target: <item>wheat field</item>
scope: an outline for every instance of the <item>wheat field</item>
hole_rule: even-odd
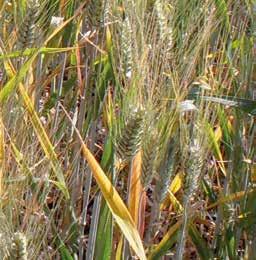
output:
[[[256,112],[256,0],[18,0],[0,0],[0,260],[25,260],[36,259],[79,260],[178,259],[242,259],[249,260],[256,259],[256,136],[255,120]]]

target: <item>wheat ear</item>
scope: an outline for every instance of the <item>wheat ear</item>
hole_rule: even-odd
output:
[[[132,66],[132,36],[133,34],[130,21],[129,16],[126,16],[121,25],[121,47],[120,45],[121,53],[121,59],[122,67],[121,69],[123,73],[124,73],[126,77],[130,77]]]
[[[203,163],[202,157],[202,148],[197,138],[193,138],[190,145],[189,150],[189,158],[187,162],[187,168],[185,176],[184,199],[184,200],[183,223],[179,237],[179,241],[176,254],[176,259],[181,260],[182,260],[184,251],[186,238],[187,230],[189,215],[189,211],[191,200],[193,197],[199,185],[202,167]]]
[[[167,149],[167,150],[158,170],[157,183],[156,182],[155,193],[155,198],[158,204],[160,204],[164,199],[165,198],[168,191],[173,174],[175,158],[175,146],[176,144],[174,139],[172,138],[169,142]]]
[[[118,138],[116,146],[116,151],[119,158],[123,160],[129,160],[136,154],[139,149],[141,145],[141,142],[143,130],[143,121],[144,117],[143,115],[143,111],[139,110],[134,110],[130,115],[126,121],[125,126],[122,128],[121,133]]]
[[[103,22],[104,16],[103,14],[104,10],[104,1],[102,0],[90,0],[87,6],[87,16],[90,26],[94,28],[97,28],[102,26],[104,21]]]
[[[173,33],[171,20],[172,14],[171,10],[166,1],[160,0],[156,0],[154,6],[155,11],[157,19],[156,20],[159,30],[159,37],[158,37],[161,42],[165,43],[167,47],[166,50],[166,51],[170,51],[171,47],[172,49],[173,41]]]
[[[27,246],[27,242],[26,238],[24,234],[20,232],[18,232],[13,235],[12,242],[10,250],[10,253],[11,259],[20,260],[28,260]]]
[[[36,22],[39,16],[39,8],[40,6],[38,0],[29,0],[27,8],[26,15],[19,29],[18,36],[18,48],[22,50],[33,47],[35,43],[37,35],[36,30],[37,29]]]
[[[140,179],[144,190],[146,190],[150,184],[153,178],[154,174],[154,163],[158,150],[158,141],[156,133],[152,133],[149,137],[144,139],[142,145],[142,169]]]
[[[176,139],[172,138],[168,143],[167,145],[167,149],[164,149],[164,154],[160,153],[158,157],[161,161],[159,166],[158,166],[156,170],[158,174],[157,173],[156,180],[156,184],[154,192],[154,202],[151,211],[150,220],[147,231],[145,241],[146,239],[146,243],[150,243],[150,241],[154,233],[154,223],[158,221],[160,205],[163,200],[166,196],[173,175],[175,162],[175,148],[176,144],[174,140]]]

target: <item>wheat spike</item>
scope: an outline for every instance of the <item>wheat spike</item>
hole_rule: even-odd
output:
[[[96,28],[97,28],[102,26],[104,22],[103,20],[104,14],[103,16],[104,8],[104,1],[102,0],[91,0],[88,4],[87,10],[88,20],[91,27]]]
[[[189,149],[189,153],[190,155],[189,159],[187,163],[187,173],[185,177],[185,187],[184,187],[186,199],[193,197],[194,193],[197,189],[199,184],[199,179],[201,171],[202,166],[203,164],[201,147],[198,140],[197,139],[193,139]]]
[[[111,7],[110,0],[105,0],[104,8],[103,17],[104,26],[108,25],[111,21]]]
[[[19,49],[23,50],[24,49],[33,47],[35,43],[37,35],[36,30],[37,29],[36,22],[39,16],[39,8],[40,6],[38,0],[29,0],[28,3],[26,15],[19,29],[18,36],[18,45]]]
[[[164,199],[166,196],[171,180],[173,174],[175,158],[175,143],[174,139],[170,139],[167,149],[167,150],[161,162],[158,172],[157,181],[155,189],[155,196],[156,202],[160,204]]]
[[[9,256],[10,255],[9,253],[12,241],[11,240],[12,238],[11,227],[10,227],[6,217],[0,210],[0,248],[0,259],[10,259]]]
[[[134,110],[128,118],[125,124],[125,126],[121,131],[120,137],[118,139],[116,147],[117,154],[121,159],[126,160],[130,160],[136,153],[139,149],[141,145],[141,141],[143,129],[143,112],[140,110]]]
[[[7,259],[8,251],[8,238],[6,233],[4,233],[0,232],[0,259]]]
[[[182,228],[180,233],[180,237],[176,254],[176,259],[178,259],[182,260],[185,246],[186,237],[189,214],[190,202],[199,186],[202,166],[203,164],[202,148],[197,138],[193,138],[190,145],[189,150],[189,158],[187,162],[187,168],[185,178],[184,193],[185,191],[184,198],[184,204],[183,221]]]
[[[158,142],[156,134],[152,134],[150,137],[145,140],[144,141],[142,145],[142,164],[141,179],[141,183],[145,191],[150,184],[153,178],[154,169],[154,161],[156,157],[158,149],[157,140]]]
[[[130,74],[132,66],[132,36],[133,34],[129,17],[127,15],[121,25],[121,53],[122,71],[128,78]]]
[[[154,192],[154,202],[152,207],[151,210],[150,220],[148,225],[148,229],[146,233],[145,238],[146,243],[150,243],[152,237],[155,232],[154,223],[158,222],[160,204],[164,199],[166,196],[168,189],[170,185],[171,179],[173,172],[174,168],[175,146],[174,139],[172,138],[168,143],[166,148],[162,152],[158,154],[157,159],[161,160],[159,165],[155,166],[158,173],[157,177],[157,181]]]
[[[162,38],[164,36],[166,28],[166,23],[167,23],[165,15],[163,11],[164,10],[164,6],[161,0],[156,0],[154,5],[155,7],[156,14],[157,18],[157,22],[159,27],[160,34],[159,37]]]
[[[16,260],[26,260],[28,259],[27,246],[27,242],[26,238],[24,234],[20,232],[18,232],[14,234],[12,239],[12,243],[11,247],[10,252],[11,259]]]
[[[171,11],[166,2],[167,1],[161,0],[156,0],[154,6],[157,19],[156,20],[158,26],[159,32],[159,33],[158,37],[160,41],[166,45],[165,51],[165,55],[169,53],[172,48],[173,42],[172,38],[173,36],[172,25],[170,21],[172,16]]]

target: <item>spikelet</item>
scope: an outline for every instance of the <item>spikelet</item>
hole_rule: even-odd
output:
[[[135,109],[137,110],[132,111],[125,124],[117,141],[116,147],[116,151],[119,158],[123,160],[130,160],[136,153],[139,149],[141,145],[141,142],[143,130],[143,111],[139,110]]]
[[[27,248],[27,241],[25,235],[20,232],[18,232],[13,235],[11,247],[10,252],[11,259],[16,260],[26,260],[28,259]]]
[[[22,50],[24,49],[33,47],[35,44],[36,39],[38,34],[38,32],[36,32],[37,28],[36,23],[39,16],[39,8],[40,6],[38,0],[29,0],[28,3],[26,15],[19,29],[18,36],[18,48]]]
[[[154,161],[156,157],[158,149],[158,141],[156,133],[154,133],[145,140],[144,141],[142,145],[142,169],[140,179],[141,177],[141,183],[145,191],[147,188],[150,184],[153,178],[154,174]]]
[[[132,59],[133,61],[132,54],[132,36],[133,34],[129,17],[127,16],[126,16],[121,25],[121,45],[120,50],[121,48],[121,62],[122,66],[121,70],[125,75],[128,79],[130,77],[132,66]]]
[[[175,159],[175,142],[173,138],[169,141],[169,143],[167,149],[163,158],[162,159],[158,172],[157,181],[155,189],[155,198],[158,204],[159,204],[163,201],[166,196],[172,177],[174,171]]]

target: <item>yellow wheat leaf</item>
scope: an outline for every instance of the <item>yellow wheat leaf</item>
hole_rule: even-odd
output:
[[[129,192],[128,205],[130,213],[135,223],[136,227],[138,227],[139,214],[140,198],[143,191],[140,181],[141,167],[142,160],[141,157],[141,151],[139,151],[135,156],[132,163],[131,167],[130,184]]]
[[[90,151],[82,140],[81,138],[80,140],[82,143],[82,151],[84,156],[87,161],[89,166],[93,173],[93,175],[103,195],[106,200],[109,207],[117,223],[136,254],[141,259],[146,259],[146,258],[142,242],[138,232],[135,226],[135,224],[129,212],[121,198],[115,188],[110,181],[103,171],[98,163]]]
[[[182,173],[178,173],[175,177],[171,183],[171,184],[168,191],[169,196],[167,196],[161,205],[161,211],[162,209],[167,207],[169,201],[171,201],[172,202],[174,194],[178,192],[182,186]]]
[[[122,255],[123,245],[123,241],[124,243],[123,235],[119,241],[116,252],[115,260],[122,260],[122,256],[123,254]]]
[[[182,186],[182,173],[179,172],[175,177],[172,182],[170,186],[169,190],[174,194],[178,192]]]

